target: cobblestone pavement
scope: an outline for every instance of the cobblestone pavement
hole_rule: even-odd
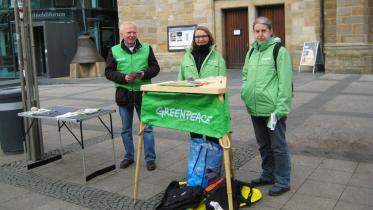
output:
[[[151,198],[145,201],[139,201],[134,206],[132,198],[115,193],[95,188],[80,184],[73,183],[44,176],[25,170],[25,161],[22,160],[2,165],[0,168],[0,182],[29,190],[30,191],[38,193],[92,209],[147,209],[151,210],[156,208],[162,197],[163,192],[157,194]],[[252,159],[255,155],[255,151],[247,145],[243,146],[238,149],[234,150],[234,161],[237,170],[245,163]],[[66,155],[77,150],[80,150],[78,143],[64,147],[64,155]],[[57,154],[59,150],[54,150],[48,154],[50,155]],[[98,141],[93,142],[87,141],[88,144],[98,143]],[[66,148],[71,148],[73,149],[66,150]]]
[[[266,196],[267,187],[261,188],[264,196],[262,201],[249,208],[266,210],[281,209],[291,210],[306,209],[332,209],[336,210],[353,209],[372,209],[373,179],[373,113],[371,107],[373,100],[372,86],[373,75],[347,75],[298,73],[294,72],[294,87],[293,110],[288,119],[288,140],[293,162],[292,183],[292,190],[283,196],[275,198]],[[172,180],[185,178],[185,164],[187,145],[187,133],[162,129],[155,129],[158,169],[154,172],[142,171],[141,180],[140,201],[134,205],[132,196],[134,167],[124,170],[120,169],[110,175],[96,178],[100,181],[83,184],[79,181],[81,173],[79,150],[80,146],[75,142],[64,138],[64,156],[68,158],[62,162],[52,163],[40,169],[26,170],[23,155],[0,153],[0,210],[17,209],[30,209],[35,210],[52,209],[154,209],[159,202],[166,186]],[[240,79],[240,71],[231,70],[229,76],[229,98],[232,126],[233,151],[237,179],[247,181],[260,174],[260,161],[251,123],[239,95]],[[81,107],[116,107],[113,100],[114,90],[111,83],[102,78],[82,80],[42,79],[39,88],[42,108],[57,104]],[[105,155],[110,155],[105,144],[107,137],[97,132],[105,130],[94,123],[90,123],[85,127],[87,139],[86,145],[92,152],[88,155],[94,162],[89,166],[102,165],[109,161]],[[58,144],[53,141],[57,134],[54,123],[43,121],[43,132],[46,156],[50,156],[57,153]],[[114,138],[118,160],[122,159],[123,149],[120,137],[120,120],[117,113],[113,119],[115,133]],[[175,72],[161,74],[154,82],[173,80],[177,77]],[[135,119],[134,132],[138,129],[139,123]],[[32,198],[38,196],[34,201],[27,201],[28,197]]]

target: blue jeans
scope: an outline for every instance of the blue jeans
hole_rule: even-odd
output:
[[[122,130],[121,134],[123,143],[125,150],[125,154],[124,159],[130,160],[134,160],[134,148],[132,130],[133,118],[134,110],[134,106],[118,106],[119,108],[119,113],[121,118],[122,124]],[[143,135],[144,143],[144,151],[145,161],[155,160],[156,157],[155,152],[155,146],[154,139],[153,130],[151,126],[146,126],[144,130],[144,137]],[[140,118],[140,113],[141,109],[136,106],[136,110],[139,120]]]
[[[255,135],[259,146],[259,149],[262,160],[262,170],[261,178],[268,181],[274,181],[276,186],[283,187],[289,187],[290,181],[291,166],[285,132],[286,132],[286,123],[285,125],[286,118],[282,118],[278,120],[274,131],[271,131],[267,126],[267,121],[268,117],[257,117],[251,116],[254,128]]]

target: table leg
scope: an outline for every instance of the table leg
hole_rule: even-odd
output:
[[[30,126],[25,130],[24,125],[25,124],[27,123],[22,123],[22,129],[24,132],[22,134],[23,140],[22,138],[23,144],[23,146],[25,158],[25,164],[27,169],[29,169],[28,160],[27,147],[28,149],[27,145],[27,141],[26,139],[28,134],[34,123],[35,119],[32,119],[31,122]],[[24,120],[27,121],[27,120],[28,119]]]
[[[83,134],[82,125],[82,121],[80,121],[80,129],[81,145],[82,157],[83,167],[82,165],[83,171],[83,177],[84,183],[87,183],[86,174],[86,170],[85,155],[85,150],[84,145]]]
[[[135,204],[138,199],[138,180],[140,173],[140,162],[142,154],[143,146],[143,137],[145,125],[141,120],[140,125],[140,130],[138,136],[139,136],[137,149],[136,164],[135,176],[134,185],[134,190],[133,194],[134,200],[134,202]]]
[[[23,141],[24,156],[25,160],[25,166],[28,171],[28,161],[27,156],[26,145],[26,141]]]
[[[228,134],[224,135],[222,139],[220,139],[220,144],[223,148],[224,152],[224,161],[225,173],[226,181],[227,193],[229,210],[233,210],[233,202],[232,193],[231,174],[230,156],[230,152],[231,144]]]
[[[112,120],[112,116],[113,115],[109,114],[110,120],[110,131],[112,142],[113,155],[114,165],[116,168],[116,156],[115,145],[114,138],[113,129]]]
[[[59,137],[60,147],[60,151],[61,159],[63,159],[63,149],[62,140],[61,133],[61,129],[62,125],[61,127],[60,122],[58,119],[57,123],[58,121],[58,129]]]

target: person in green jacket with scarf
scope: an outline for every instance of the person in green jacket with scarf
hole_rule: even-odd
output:
[[[291,109],[292,95],[292,67],[291,58],[287,50],[283,46],[279,49],[276,62],[274,60],[274,48],[276,44],[276,40],[272,35],[272,23],[267,17],[257,17],[253,24],[253,30],[255,41],[252,45],[253,49],[252,53],[247,53],[244,65],[242,75],[241,97],[245,104],[248,112],[251,116],[255,134],[262,160],[262,173],[260,177],[251,181],[252,186],[261,186],[269,184],[273,184],[268,193],[272,196],[280,195],[290,190],[290,180],[291,166],[286,137],[286,123],[287,116]]]
[[[180,69],[178,76],[178,80],[188,80],[201,79],[210,77],[221,76],[227,76],[226,65],[224,60],[220,53],[215,50],[214,39],[211,33],[207,27],[199,26],[195,29],[191,48],[187,48],[185,54],[182,59]],[[203,138],[203,136],[199,134],[194,133],[190,133],[191,138]],[[212,137],[206,136],[206,140],[209,140],[218,143],[218,139]]]

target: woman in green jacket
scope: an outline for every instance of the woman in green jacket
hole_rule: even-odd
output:
[[[192,48],[187,48],[185,54],[182,59],[180,69],[178,76],[178,80],[201,79],[209,77],[218,76],[226,76],[226,67],[225,62],[221,54],[216,51],[214,44],[214,39],[210,31],[206,27],[202,26],[198,26],[195,31],[192,44]]]
[[[269,195],[273,196],[280,195],[290,190],[290,178],[291,166],[286,137],[286,118],[291,109],[292,91],[292,67],[290,55],[283,46],[278,51],[276,62],[274,59],[274,49],[277,41],[272,36],[272,23],[267,17],[258,17],[253,24],[253,32],[256,41],[252,45],[253,49],[252,53],[249,52],[246,57],[242,75],[241,97],[245,104],[248,112],[251,116],[255,134],[262,160],[262,173],[260,177],[251,181],[252,186],[260,186],[269,184],[273,184],[269,191]]]
[[[207,27],[199,26],[195,29],[191,48],[187,48],[185,54],[182,59],[178,76],[178,80],[188,80],[201,79],[209,77],[220,76],[225,76],[227,75],[225,62],[223,58],[220,53],[215,50],[214,41],[212,34]],[[191,138],[202,138],[203,136],[195,133],[191,133]],[[218,144],[218,139],[206,136],[206,139],[214,142]]]

